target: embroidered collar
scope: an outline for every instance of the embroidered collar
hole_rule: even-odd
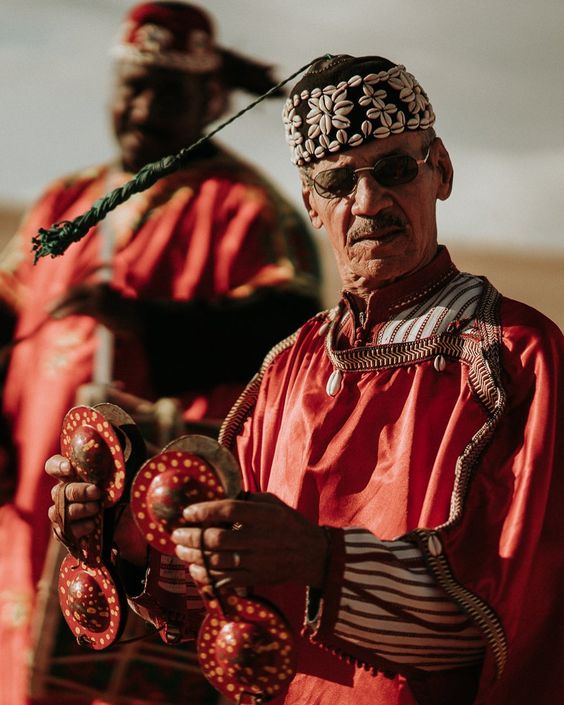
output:
[[[387,321],[396,313],[405,309],[430,297],[458,274],[458,270],[452,261],[446,247],[440,245],[436,255],[430,263],[407,277],[398,280],[371,293],[367,303],[363,324],[364,329],[369,330],[377,323]],[[359,319],[358,310],[351,292],[343,291],[343,300],[357,326]]]

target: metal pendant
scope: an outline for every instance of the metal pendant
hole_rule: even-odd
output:
[[[336,396],[339,391],[341,387],[343,374],[340,369],[334,369],[329,378],[326,387],[327,394],[332,397]]]

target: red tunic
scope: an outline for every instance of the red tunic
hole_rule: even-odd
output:
[[[335,629],[343,585],[343,546],[335,546],[325,590],[321,619],[308,636],[298,637],[298,672],[283,702],[301,704],[353,703],[363,705],[463,704],[474,701],[482,705],[555,705],[564,693],[564,623],[562,617],[564,569],[561,546],[564,529],[562,506],[564,475],[556,470],[562,457],[562,377],[564,350],[561,332],[541,314],[520,303],[501,298],[485,280],[456,273],[444,249],[428,267],[371,295],[365,326],[358,325],[345,300],[338,311],[318,315],[272,352],[227,419],[220,440],[236,448],[249,490],[272,492],[316,523],[336,527],[363,527],[381,539],[415,541],[424,553],[429,572],[451,600],[470,616],[486,640],[486,656],[480,683],[475,672],[454,669],[435,672],[430,678],[408,667],[384,675],[377,649],[368,649],[336,635]],[[287,585],[261,590],[287,615],[298,635],[303,622],[304,590],[298,586]]]
[[[52,482],[44,472],[45,459],[59,450],[59,435],[64,414],[74,403],[76,388],[91,381],[96,322],[88,316],[72,316],[59,321],[48,318],[48,306],[68,289],[93,273],[100,263],[100,235],[97,227],[59,259],[43,259],[33,266],[30,241],[39,228],[80,215],[120,180],[125,181],[129,175],[115,174],[106,166],[54,183],[31,210],[20,233],[21,244],[20,261],[14,271],[0,273],[0,295],[5,295],[19,311],[16,338],[38,331],[14,349],[3,398],[3,412],[12,424],[19,460],[19,475],[15,500],[0,509],[0,641],[2,645],[0,705],[19,705],[26,701],[25,655],[29,646],[29,626],[36,582],[40,577],[50,530],[47,514]],[[108,217],[117,237],[111,284],[128,296],[148,298],[211,300],[215,297],[248,295],[256,286],[267,286],[292,281],[308,269],[308,235],[296,213],[253,169],[221,151],[215,157],[196,162],[182,171],[159,181],[151,189],[130,199]],[[127,390],[144,398],[154,398],[146,359],[140,345],[133,341],[116,345],[115,378],[123,381]],[[205,394],[194,394],[186,398],[187,418],[223,418],[241,391],[240,385],[222,385]]]

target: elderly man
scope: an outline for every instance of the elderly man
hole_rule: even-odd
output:
[[[18,324],[1,405],[16,444],[17,467],[6,468],[17,481],[15,493],[0,509],[0,639],[4,653],[0,674],[0,704],[18,705],[25,701],[27,652],[36,585],[42,574],[50,531],[46,516],[52,482],[42,473],[46,456],[58,451],[61,422],[80,385],[90,382],[104,361],[95,354],[105,336],[99,322],[115,331],[114,351],[107,351],[113,378],[122,382],[127,392],[153,401],[162,396],[180,397],[187,421],[221,421],[270,347],[318,311],[316,254],[307,224],[255,168],[210,141],[192,153],[182,169],[126,203],[59,260],[45,260],[33,266],[30,243],[38,228],[75,217],[111,188],[126,182],[141,166],[180,150],[200,137],[208,124],[222,115],[235,88],[259,95],[274,84],[269,68],[217,46],[210,18],[201,9],[181,2],[147,3],[129,9],[115,53],[115,86],[110,106],[118,151],[115,161],[57,180],[33,206],[0,268],[0,296],[12,306]],[[0,486],[7,491],[14,484],[6,479]]]
[[[303,198],[312,223],[329,235],[343,282],[343,297],[336,309],[317,315],[273,350],[224,423],[219,441],[236,452],[250,499],[195,503],[183,512],[190,525],[174,531],[177,555],[188,563],[196,582],[255,587],[284,613],[297,632],[298,672],[279,702],[312,705],[353,702],[358,705],[508,705],[557,702],[563,690],[564,629],[561,601],[564,574],[561,550],[563,474],[554,470],[562,454],[562,436],[556,433],[561,416],[562,334],[545,317],[525,305],[502,297],[486,279],[459,271],[437,239],[436,202],[450,196],[454,171],[445,145],[434,133],[434,113],[424,89],[404,67],[382,58],[341,56],[317,61],[291,91],[284,114],[287,137],[302,180]],[[70,504],[77,536],[89,530],[93,504]],[[67,494],[80,501],[100,497],[95,486],[68,485]],[[68,472],[68,461],[49,459],[46,469],[61,480]]]

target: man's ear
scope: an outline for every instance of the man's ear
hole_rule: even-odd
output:
[[[316,229],[321,229],[323,225],[315,204],[315,200],[311,188],[307,184],[304,177],[302,175],[302,199],[312,225]]]
[[[452,190],[453,183],[454,171],[449,154],[440,138],[436,138],[433,145],[434,154],[432,157],[432,162],[437,171],[439,178],[439,183],[437,193],[437,197],[441,200],[445,200],[449,197]]]

